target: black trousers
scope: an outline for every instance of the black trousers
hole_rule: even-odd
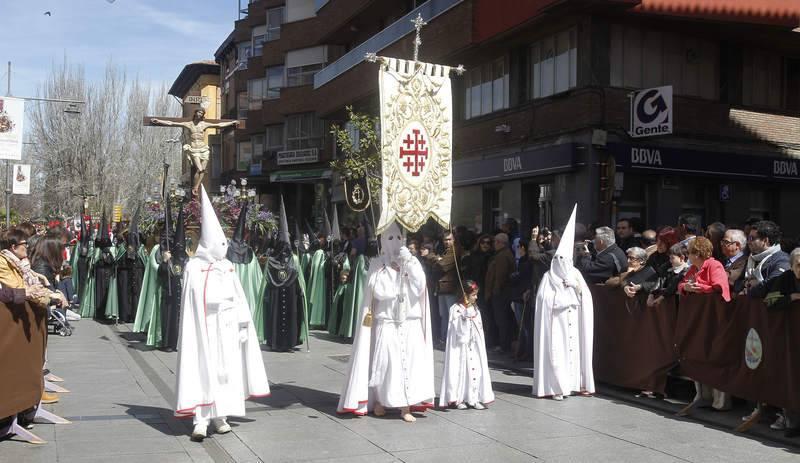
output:
[[[515,323],[510,304],[511,300],[508,290],[491,295],[491,310],[497,330],[498,337],[495,343],[501,347],[504,351],[510,351],[512,342],[514,339],[514,329]]]

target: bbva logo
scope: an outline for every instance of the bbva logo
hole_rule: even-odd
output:
[[[773,175],[792,176],[798,176],[798,171],[797,162],[792,160],[773,160]]]

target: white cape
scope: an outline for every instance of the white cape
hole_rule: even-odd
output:
[[[560,394],[567,395],[577,392],[595,393],[595,387],[592,364],[593,332],[593,306],[591,293],[580,272],[572,267],[573,279],[578,283],[574,303],[556,308],[556,285],[562,285],[562,281],[553,275],[553,271],[548,271],[543,277],[536,295],[534,326],[534,375],[533,396],[542,397]]]
[[[493,402],[495,398],[492,387],[490,372],[488,366],[484,334],[480,312],[473,306],[466,308],[459,303],[455,303],[450,309],[444,365],[444,371],[439,399],[439,407],[445,407],[451,404],[465,403],[472,404],[479,402],[485,404]]]
[[[372,409],[376,400],[384,406],[393,408],[410,406],[413,411],[432,407],[434,397],[433,352],[429,305],[424,271],[418,261],[412,257],[406,264],[405,268],[408,275],[408,288],[404,291],[408,304],[401,309],[397,302],[398,284],[398,272],[384,265],[380,258],[371,259],[364,297],[358,316],[358,326],[355,332],[352,352],[348,367],[347,379],[342,391],[336,412],[365,415]],[[372,323],[369,328],[361,322],[372,307]],[[395,322],[399,319],[404,319],[403,323]]]
[[[201,407],[206,408],[202,415],[213,417],[245,415],[245,400],[249,397],[261,397],[269,395],[270,391],[258,340],[245,294],[231,262],[225,259],[212,263],[195,257],[190,259],[185,268],[182,297],[177,372],[176,416],[192,416]]]

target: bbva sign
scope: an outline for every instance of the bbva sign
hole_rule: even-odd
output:
[[[673,91],[672,86],[663,86],[637,91],[631,94],[630,119],[630,130],[629,135],[634,138],[670,134],[673,130]]]

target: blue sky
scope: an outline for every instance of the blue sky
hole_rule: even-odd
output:
[[[125,68],[130,78],[138,77],[142,81],[171,84],[186,63],[213,58],[213,53],[233,29],[233,23],[237,18],[238,0],[114,0],[112,4],[107,0],[0,0],[0,16],[4,25],[0,28],[0,95],[5,95],[7,62],[12,61],[12,94],[16,96],[35,96],[38,85],[48,74],[54,64],[60,65],[66,56],[69,63],[83,65],[89,82],[102,79],[104,67],[110,61]],[[43,15],[50,10],[51,16]]]

